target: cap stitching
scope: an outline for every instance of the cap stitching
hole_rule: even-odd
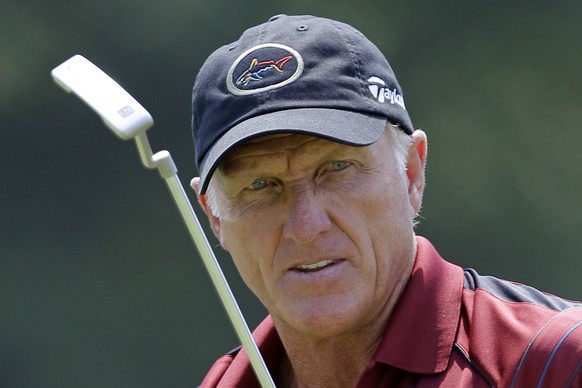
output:
[[[257,42],[265,42],[266,36],[268,33],[268,31],[273,24],[276,24],[277,19],[269,23],[264,23],[263,26],[260,31],[260,38]],[[266,96],[271,93],[256,93],[255,96],[257,96],[258,101],[257,102],[258,104],[263,105],[266,101]]]
[[[349,48],[351,56],[355,58],[354,63],[356,71],[357,78],[358,88],[357,88],[359,96],[366,106],[368,112],[374,112],[375,110],[367,96],[362,88],[362,80],[364,77],[364,73],[363,64],[360,57],[359,53],[357,49],[357,45],[350,39],[349,33],[345,30],[344,26],[338,23],[331,23],[334,28],[342,35],[346,44]]]

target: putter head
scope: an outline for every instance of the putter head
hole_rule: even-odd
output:
[[[81,55],[75,55],[52,70],[51,74],[56,83],[66,91],[74,93],[86,103],[101,117],[104,122],[116,135],[125,140],[133,138],[139,133],[148,129],[153,125],[153,119],[147,110],[140,104],[116,82],[100,69]]]

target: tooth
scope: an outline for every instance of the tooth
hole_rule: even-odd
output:
[[[321,268],[330,264],[334,264],[335,260],[329,259],[325,260],[323,260],[313,264],[304,265],[300,265],[296,267],[299,269],[304,270],[311,270]]]

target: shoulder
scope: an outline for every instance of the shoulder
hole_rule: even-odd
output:
[[[530,341],[520,360],[513,381],[513,386],[528,386],[534,384],[540,386],[582,386],[582,307],[573,307],[559,312],[549,320],[543,326]]]
[[[260,387],[247,354],[243,348],[239,346],[216,360],[205,376],[201,384],[201,388],[222,387],[240,387],[249,388]],[[270,316],[267,316],[253,332],[253,338],[271,374],[275,371],[284,352],[282,344]]]
[[[540,384],[551,386],[564,386],[582,378],[582,304],[542,292],[532,287],[488,276],[482,276],[469,268],[464,274],[463,318],[466,329],[464,331],[465,339],[460,341],[480,363],[482,368],[494,377],[493,381],[503,381],[514,386],[528,386]]]
[[[238,353],[242,347],[237,347],[230,352],[222,356],[216,360],[209,370],[201,383],[200,387],[217,387],[220,381],[223,377],[225,373]]]

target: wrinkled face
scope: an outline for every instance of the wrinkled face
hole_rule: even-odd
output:
[[[213,229],[225,249],[229,251],[243,279],[271,313],[276,323],[313,337],[324,337],[356,330],[369,324],[380,317],[398,284],[402,284],[411,269],[414,257],[413,217],[419,209],[424,177],[422,168],[410,167],[406,170],[396,159],[392,137],[385,134],[374,144],[364,147],[354,147],[306,135],[288,134],[264,137],[245,143],[229,153],[221,168],[212,179],[218,210],[209,215]],[[416,158],[424,168],[424,151],[417,155],[427,145],[421,138],[422,144],[415,148],[414,140],[408,158]],[[412,187],[421,179],[422,187]]]

